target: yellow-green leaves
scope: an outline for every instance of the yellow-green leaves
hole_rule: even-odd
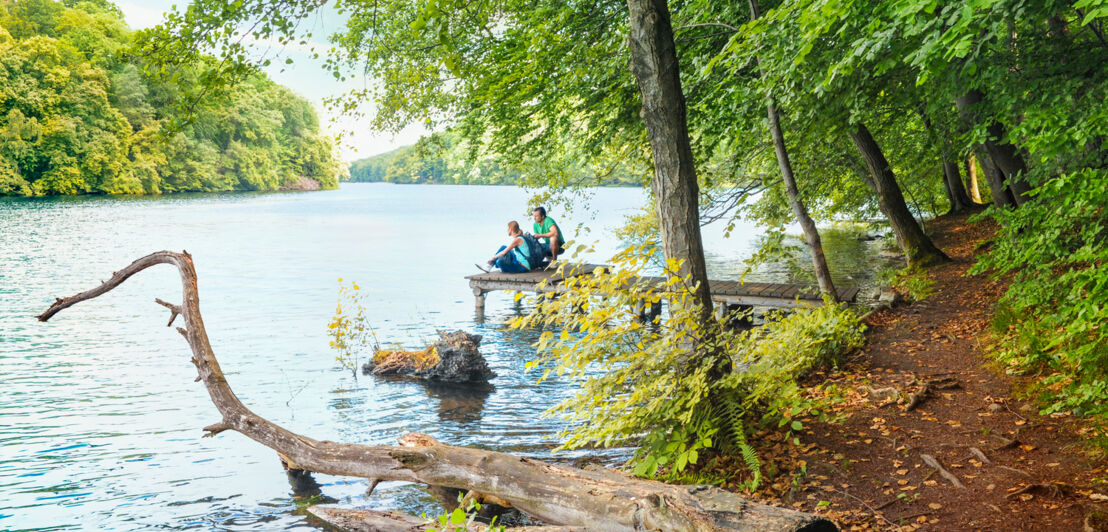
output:
[[[375,335],[365,315],[364,294],[360,292],[360,287],[355,281],[350,281],[349,286],[343,283],[343,278],[338,278],[340,284],[335,314],[328,324],[329,345],[335,352],[336,360],[343,369],[350,370],[356,379],[359,366],[359,359],[362,352],[377,344]]]
[[[532,312],[513,321],[512,326],[543,329],[535,345],[539,358],[527,367],[544,367],[542,379],[553,373],[566,374],[582,384],[579,392],[550,411],[568,421],[563,447],[639,445],[634,470],[637,475],[679,478],[695,470],[706,454],[724,449],[742,454],[757,479],[757,458],[745,443],[746,431],[761,424],[781,422],[784,430],[802,430],[798,417],[811,409],[796,383],[796,378],[818,365],[832,362],[837,354],[861,341],[861,328],[851,312],[836,306],[800,311],[754,331],[733,331],[713,320],[703,323],[688,278],[671,275],[658,284],[640,282],[639,275],[652,274],[655,244],[649,241],[625,249],[615,257],[612,268],[566,279],[564,293],[536,295]],[[722,358],[752,364],[749,368],[721,379],[713,371]],[[654,303],[664,303],[665,312],[656,316],[639,316]],[[664,268],[679,272],[680,261],[665,261]]]

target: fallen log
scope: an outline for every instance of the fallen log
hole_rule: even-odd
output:
[[[426,532],[429,526],[426,520],[401,513],[339,508],[333,506],[318,505],[307,508],[307,513],[333,526],[349,532]],[[525,526],[507,528],[511,532],[589,532],[588,528],[580,527],[550,526]],[[489,529],[485,524],[474,523],[465,527],[466,532],[481,532]],[[447,528],[453,532],[458,526],[452,525]]]
[[[398,446],[370,446],[320,441],[287,430],[250,411],[233,393],[210,345],[200,312],[197,278],[190,254],[160,251],[138,259],[95,288],[54,302],[38,319],[45,322],[63,309],[106,293],[136,273],[158,264],[169,264],[177,267],[183,284],[181,305],[156,300],[171,311],[170,326],[178,315],[185,324],[177,329],[189,343],[199,375],[222,419],[204,428],[206,438],[232,429],[276,451],[288,468],[328,474],[360,477],[378,481],[408,481],[475,492],[502,501],[538,519],[555,525],[576,526],[598,531],[662,530],[667,531],[836,531],[836,525],[818,516],[754,502],[713,486],[683,486],[625,477],[610,472],[582,470],[496,452],[445,445],[424,434],[406,434]]]

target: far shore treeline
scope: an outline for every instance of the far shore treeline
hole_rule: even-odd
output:
[[[456,131],[446,131],[424,136],[415,144],[401,147],[391,151],[354,161],[349,166],[349,182],[382,182],[404,184],[447,184],[514,185],[528,182],[522,171],[505,168],[496,162],[496,158],[478,150],[474,150]],[[580,180],[582,185],[597,186],[643,186],[643,177],[626,168],[618,167],[597,175],[595,171],[582,164],[568,166],[565,171]]]
[[[334,155],[333,139],[320,135],[318,119],[310,103],[256,71],[235,85],[229,94],[200,99],[195,104],[194,120],[177,129],[170,128],[182,86],[157,82],[145,75],[143,58],[132,51],[133,34],[124,22],[120,10],[107,1],[59,2],[51,0],[0,0],[0,195],[151,194],[193,191],[274,190],[282,188],[335,188],[344,169]]]

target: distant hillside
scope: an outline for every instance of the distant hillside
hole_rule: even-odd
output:
[[[414,145],[404,146],[391,151],[352,162],[349,169],[349,182],[370,182],[448,184],[509,185],[521,183],[521,173],[503,168],[494,158],[472,153],[467,144],[450,131],[423,137]],[[641,186],[641,180],[626,172],[606,172],[604,178],[589,184],[604,186]],[[593,172],[582,168],[568,174],[587,175]]]
[[[518,172],[509,172],[502,169],[495,162],[488,160],[470,160],[471,156],[451,133],[436,133],[422,138],[414,145],[405,146],[392,151],[355,161],[350,166],[350,182],[428,183],[433,184],[514,184],[519,176]]]
[[[320,134],[318,119],[310,103],[257,72],[240,81],[226,97],[206,99],[195,104],[196,119],[177,132],[166,135],[166,125],[173,122],[183,85],[160,82],[147,76],[143,55],[133,50],[134,36],[116,7],[105,1],[0,1],[0,140],[0,197],[81,194],[154,194],[193,191],[272,190],[287,188],[336,188],[343,167],[333,155],[333,140]]]

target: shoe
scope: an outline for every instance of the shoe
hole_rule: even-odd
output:
[[[475,263],[474,265],[480,270],[485,273],[491,273],[490,269],[479,264]]]

